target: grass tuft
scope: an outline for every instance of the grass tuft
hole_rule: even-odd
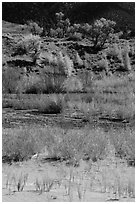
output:
[[[18,191],[19,192],[23,191],[24,188],[28,179],[28,175],[27,173],[23,173],[21,172],[17,174],[9,172],[7,176],[6,187],[8,189],[9,193],[14,190],[14,191]]]

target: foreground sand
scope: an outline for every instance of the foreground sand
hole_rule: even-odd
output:
[[[78,167],[67,166],[63,163],[57,162],[45,162],[43,163],[39,160],[35,159],[25,162],[11,165],[3,164],[2,175],[3,180],[2,185],[3,189],[2,191],[2,195],[3,202],[44,202],[49,201],[56,202],[71,201],[75,202],[82,201],[89,202],[119,201],[130,202],[135,201],[134,183],[135,181],[135,167],[128,167],[124,161],[119,159],[115,160],[109,158],[109,157],[104,160],[96,162],[91,162],[81,161],[80,166]],[[53,182],[52,188],[47,192],[40,192],[40,190],[36,189],[36,180],[39,181],[40,186],[44,180],[44,178],[47,185],[51,182]],[[22,175],[28,174],[28,179],[23,191],[19,192],[17,190],[17,185],[22,173]],[[7,180],[9,182],[6,189],[6,184]],[[10,178],[15,178],[14,181]]]

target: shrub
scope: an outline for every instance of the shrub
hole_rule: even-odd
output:
[[[37,53],[39,51],[40,47],[40,37],[37,35],[36,35],[29,34],[25,36],[15,44],[15,47],[13,47],[13,55],[20,55],[29,54],[33,54],[33,55]]]
[[[84,101],[87,103],[91,103],[92,102],[94,97],[93,96],[93,95],[89,93],[88,95],[87,93],[85,97],[84,95]]]
[[[64,81],[63,85],[63,89],[67,92],[82,92],[83,88],[83,85],[79,78],[75,76],[70,76],[72,77],[69,77]]]
[[[76,32],[68,34],[69,40],[76,41],[81,41],[82,39],[82,34],[79,32]]]
[[[51,98],[45,95],[20,95],[16,98],[4,100],[3,98],[3,107],[7,107],[14,108],[16,110],[25,110],[36,109],[40,112],[50,114],[57,114],[61,112],[63,108],[63,105],[62,100],[60,96],[57,96],[53,98]],[[24,97],[27,96],[26,98]]]
[[[110,61],[114,60],[112,61],[121,63],[121,66],[119,67],[123,68],[121,69],[127,71],[131,71],[131,67],[129,53],[130,55],[130,49],[129,44],[126,44],[123,49],[121,47],[117,47],[119,46],[115,43],[113,46],[114,47],[109,48],[107,51],[107,56],[110,60]]]
[[[114,31],[114,27],[116,24],[115,22],[110,20],[106,20],[105,18],[100,18],[102,19],[97,20],[91,25],[90,25],[87,23],[80,27],[80,29],[84,37],[90,39],[93,45],[93,49],[95,50],[99,50],[103,48],[104,44],[106,43],[110,36]]]
[[[133,81],[129,79],[129,77],[128,76],[124,76],[118,77],[114,75],[113,75],[109,77],[104,77],[103,79],[99,80],[95,80],[93,84],[94,91],[96,92],[98,91],[104,93],[102,92],[110,93],[117,92],[121,93],[122,91],[122,93],[126,92],[126,94],[128,93],[129,89],[133,92],[134,90],[134,78]]]
[[[58,64],[57,66],[49,66],[49,69],[54,71],[52,72],[48,71],[47,72],[45,68],[41,71],[40,76],[44,84],[43,94],[44,93],[61,93],[63,91],[62,86],[63,82],[66,77],[66,75],[64,73],[64,66],[63,68],[62,64]]]
[[[33,127],[26,128],[22,127],[24,128],[8,129],[3,131],[2,144],[3,147],[2,152],[3,162],[19,161],[27,160],[35,154],[38,153],[40,159],[51,158],[55,158],[78,162],[82,159],[88,158],[95,162],[96,161],[105,157],[107,152],[108,138],[115,149],[116,156],[127,159],[127,161],[135,161],[135,139],[134,130],[128,129],[122,129],[120,130],[112,129],[107,133],[103,131],[103,130],[99,128],[95,129],[90,129],[86,127],[78,130],[72,129],[65,130],[57,128],[51,128],[47,127],[43,128],[37,128]]]
[[[88,155],[88,156],[95,161],[101,158],[105,155],[105,148],[107,143],[106,134],[101,130],[90,130],[86,128],[83,130],[70,130],[66,131],[58,128],[38,128],[40,129],[34,128],[17,128],[19,129],[6,130],[3,134],[3,147],[2,151],[3,161],[22,161],[28,159],[35,154],[42,152],[42,149],[46,149],[48,154],[46,157],[51,158],[60,158],[67,160],[67,159],[72,160],[78,161],[84,157],[84,155]],[[44,160],[44,153],[43,158]],[[101,138],[100,136],[101,133]]]
[[[109,43],[112,44],[119,43],[119,41],[121,38],[124,39],[122,38],[123,32],[121,31],[119,32],[110,33],[109,38]]]
[[[29,99],[24,99],[26,100],[22,99],[9,99],[5,101],[3,99],[3,102],[2,107],[5,108],[12,108],[16,110],[27,110],[36,109],[37,107],[36,101],[33,101]]]
[[[36,129],[20,128],[16,129],[13,129],[9,131],[3,133],[2,146],[3,147],[2,150],[3,161],[5,161],[6,163],[7,160],[11,162],[12,161],[21,161],[29,159],[30,157],[42,149],[44,146],[46,138],[45,137],[41,130],[37,131]]]
[[[57,67],[59,71],[59,73],[66,75],[66,76],[70,76],[74,73],[75,73],[74,65],[73,62],[67,54],[64,56],[62,52],[60,51],[57,55],[58,66]]]
[[[60,52],[56,54],[52,54],[51,52],[41,52],[38,57],[36,61],[37,64],[45,69],[45,74],[47,69],[47,73],[48,71],[48,65],[49,67],[49,74],[51,70],[51,72],[56,74],[57,73],[61,75],[67,76],[71,76],[74,71],[75,71],[74,68],[73,62],[68,55],[66,55],[64,56],[60,50]]]
[[[29,76],[24,75],[22,79],[18,84],[18,88],[17,88],[19,93],[34,94],[42,93],[42,92],[44,88],[44,84],[43,86],[42,81],[40,77],[34,74],[30,74]]]
[[[82,38],[86,38],[92,41],[93,47],[94,50],[98,50],[102,49],[104,45],[109,39],[110,38],[112,38],[112,35],[114,31],[114,27],[116,24],[115,22],[110,20],[106,20],[105,18],[100,18],[102,19],[97,20],[91,25],[90,25],[87,23],[82,25],[78,24],[75,24],[71,25],[69,19],[64,19],[64,14],[62,12],[56,13],[56,20],[57,22],[55,26],[55,29],[51,28],[50,31],[50,36],[53,37],[63,38],[64,37],[69,37],[69,39],[77,40],[81,40]]]
[[[118,47],[118,44],[115,43],[111,48],[108,48],[107,53],[107,57],[116,61],[118,61],[122,63],[122,59],[123,61],[122,56],[122,52],[121,47]]]
[[[61,135],[60,142],[58,143],[57,144],[55,153],[60,156],[62,158],[73,160],[73,161],[78,160],[78,161],[86,156],[95,161],[96,159],[96,161],[104,156],[105,152],[106,142],[106,137],[104,133],[100,130],[94,130],[90,131],[90,130],[86,128],[83,130],[71,130]],[[100,138],[100,134],[102,135]]]
[[[21,80],[18,82],[17,87],[17,91],[18,93],[35,94],[41,94],[58,93],[62,92],[62,84],[64,80],[65,76],[60,75],[62,76],[57,75],[57,76],[49,72],[49,73],[44,69],[42,69],[39,75],[33,74],[33,73],[28,76],[23,76]],[[50,69],[52,68],[51,66]]]
[[[124,68],[126,71],[131,71],[131,67],[129,55],[129,51],[127,47],[126,48],[126,45],[122,51],[122,55]]]
[[[74,129],[66,131],[57,129],[55,134],[55,130],[51,131],[49,137],[50,135],[51,141],[49,145],[48,150],[50,153],[51,157],[60,158],[60,159],[72,161],[72,164],[75,165],[76,163],[74,162],[79,162],[80,160],[85,158],[85,156],[95,161],[102,158],[105,154],[105,149],[107,142],[106,134],[101,130],[94,130],[90,131],[87,127],[83,130],[74,130]],[[57,136],[55,138],[53,134]],[[101,133],[101,138],[100,136]]]
[[[55,182],[56,181],[52,178],[48,178],[50,177],[47,175],[46,176],[42,176],[42,178],[36,178],[35,184],[36,190],[37,192],[38,190],[39,194],[43,193],[44,192],[50,192],[50,191],[53,186]]]
[[[75,62],[79,67],[83,66],[83,61],[80,57],[77,51],[76,53],[76,57]]]
[[[109,69],[108,64],[107,58],[106,57],[101,60],[97,62],[97,67],[98,71],[103,71],[103,70],[107,72],[108,72]]]
[[[35,22],[34,22],[31,21],[27,23],[30,30],[33,36],[34,35],[41,35],[43,32],[43,28],[42,28]]]
[[[130,160],[134,162],[135,164],[135,134],[134,130],[129,129],[131,128],[127,128],[124,130],[120,131],[120,130],[115,131],[113,130],[110,135],[111,141],[115,148],[116,154],[116,156],[123,158],[124,158],[129,162]]]
[[[114,26],[117,24],[113,21],[107,20],[103,18],[99,19],[101,20],[96,20],[94,24],[93,24],[91,36],[92,36],[94,46],[92,46],[96,49],[100,49],[102,48],[109,37],[110,34],[114,32]]]
[[[67,30],[67,35],[70,41],[71,40],[76,41],[80,41],[82,38],[82,34],[80,30],[80,26],[82,25],[79,24],[74,24],[70,26],[69,26]]]
[[[21,134],[17,134],[21,131],[12,130],[10,133],[6,134],[3,135],[3,156],[5,160],[6,156],[9,160],[17,161],[21,161],[25,159],[28,159],[31,155],[35,153],[33,148],[34,142],[33,138],[27,133],[29,132],[23,131],[22,130]]]
[[[38,107],[37,107],[39,112],[49,114],[56,114],[61,113],[63,107],[62,106],[62,102],[59,98],[56,100],[52,100],[48,99],[44,100],[39,100],[38,103]]]
[[[17,191],[19,192],[23,191],[23,190],[26,185],[26,183],[28,179],[28,174],[23,172],[15,173],[16,172],[11,172],[11,168],[10,171],[7,176],[6,187],[9,191],[10,194],[11,192],[11,190]],[[16,190],[15,189],[16,187]]]
[[[50,36],[56,38],[54,37],[61,38],[66,37],[67,35],[70,24],[70,22],[68,18],[66,19],[64,19],[64,14],[61,12],[57,13],[56,14],[56,22],[55,29],[51,28],[50,31]]]
[[[6,67],[8,68],[2,70],[2,89],[3,93],[16,93],[17,91],[17,85],[21,77],[20,71],[18,69],[10,67]]]
[[[57,13],[56,12],[56,17],[57,23],[56,27],[58,27],[56,29],[57,37],[61,38],[59,37],[65,37],[67,33],[67,31],[70,25],[70,22],[68,18],[66,19],[62,19],[64,18],[64,14],[61,12]]]
[[[65,55],[63,59],[64,61],[64,68],[66,73],[69,78],[75,70],[74,69],[73,61],[72,61],[68,55]]]
[[[41,52],[36,60],[36,62],[39,66],[43,67],[42,66],[44,67],[46,65],[52,65],[50,64],[55,65],[57,65],[57,59],[55,59],[55,56],[50,52],[44,51],[46,52]]]
[[[119,77],[113,76],[109,77],[105,77],[101,80],[95,80],[92,84],[92,86],[93,92],[85,95],[78,101],[73,100],[69,103],[71,109],[74,105],[74,107],[82,112],[87,119],[89,119],[95,116],[98,117],[108,118],[108,119],[112,120],[114,119],[128,122],[130,121],[134,121],[135,117],[135,93],[134,80],[134,76],[130,74],[129,76]]]
[[[102,103],[101,102],[98,106],[98,111],[100,115],[105,118],[106,117],[110,119],[111,120],[115,119],[123,121],[126,120],[124,121],[129,121],[134,119],[135,117],[135,112],[134,105],[127,104],[123,104],[119,105],[114,103],[104,102],[104,104]]]
[[[101,112],[109,116],[110,117],[115,117],[121,119],[128,119],[126,120],[134,119],[135,113],[135,96],[134,91],[135,93],[134,81],[131,80],[130,77],[124,76],[126,77],[118,77],[113,76],[109,77],[105,77],[104,79],[96,81],[93,84],[93,88],[95,93],[94,98],[94,103],[96,103]]]
[[[56,29],[55,31],[53,28],[50,28],[50,32],[49,33],[50,37],[51,37],[55,38],[57,35]]]

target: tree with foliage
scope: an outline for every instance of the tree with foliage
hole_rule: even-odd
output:
[[[64,37],[75,37],[75,39],[79,38],[77,39],[85,38],[91,41],[94,50],[100,50],[102,49],[104,45],[114,32],[114,28],[116,24],[114,21],[108,20],[104,18],[97,20],[92,24],[91,25],[87,23],[83,24],[75,24],[71,25],[70,21],[67,17],[67,19],[64,19],[64,14],[61,12],[57,13],[56,14],[56,21],[57,19],[56,29],[53,29],[53,27],[50,31],[50,35],[53,37],[63,38]]]
[[[64,37],[67,35],[68,29],[70,25],[70,22],[68,18],[66,19],[64,19],[64,14],[61,12],[57,13],[56,14],[56,28],[54,29],[51,28],[50,33],[53,37],[63,38]]]
[[[90,25],[87,23],[80,27],[80,29],[83,35],[83,37],[87,38],[92,42],[93,46],[93,47],[95,50],[99,50],[103,48],[104,45],[107,41],[112,33],[114,33],[114,28],[116,24],[115,22],[110,20],[106,20],[105,18],[100,18],[102,19],[97,20],[91,25]]]

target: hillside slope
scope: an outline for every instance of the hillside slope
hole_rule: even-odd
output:
[[[32,3],[24,2],[19,2],[15,3],[11,2],[6,2],[2,3],[2,18],[7,21],[21,24],[25,23],[29,20],[32,20],[38,22],[46,27],[48,27],[52,26],[55,22],[55,13],[58,12],[62,11],[64,12],[66,17],[69,17],[72,22],[80,22],[78,23],[87,22],[91,22],[96,19],[101,17],[105,17],[106,18],[111,19],[117,22],[118,27],[123,30],[130,29],[134,30],[135,25],[135,3],[133,2],[79,2],[69,3],[57,2],[40,2],[42,3],[35,2],[37,3],[31,2]]]

